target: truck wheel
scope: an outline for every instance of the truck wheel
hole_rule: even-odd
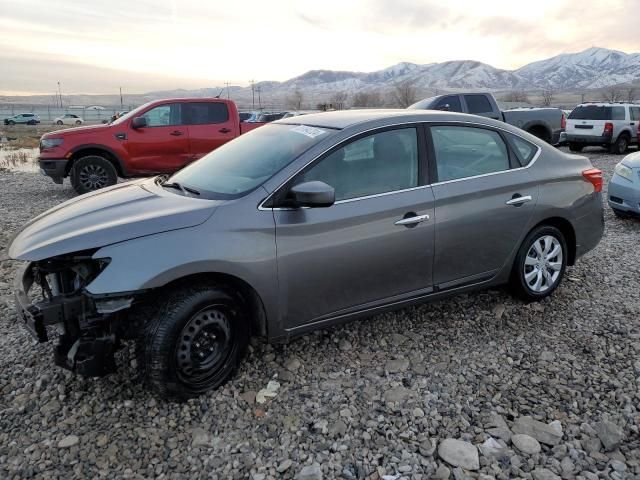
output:
[[[71,182],[74,189],[78,194],[82,194],[116,184],[117,182],[117,172],[113,165],[103,157],[95,155],[91,155],[79,159],[74,164],[71,170]]]
[[[575,152],[582,152],[582,151],[584,147],[583,145],[571,142],[570,144],[569,142],[569,147],[570,151]]]
[[[186,286],[174,292],[165,300],[140,336],[137,346],[137,361],[144,380],[157,395],[170,400],[186,400],[217,388],[226,382],[235,371],[246,350],[250,336],[249,325],[242,301],[226,289],[214,284],[202,284],[191,286]]]
[[[627,150],[629,145],[629,139],[627,135],[621,133],[615,143],[610,146],[609,149],[610,153],[620,155],[624,154]]]
[[[516,295],[526,301],[535,301],[540,300],[548,296],[557,288],[561,281],[566,267],[568,252],[566,241],[563,234],[557,228],[547,225],[543,225],[534,229],[524,240],[516,256],[512,272],[510,286]]]

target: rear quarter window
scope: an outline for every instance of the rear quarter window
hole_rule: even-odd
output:
[[[506,134],[509,142],[518,159],[519,163],[523,166],[529,165],[535,156],[538,150],[537,146],[515,135],[510,134]]]

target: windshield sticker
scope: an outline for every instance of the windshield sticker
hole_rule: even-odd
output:
[[[291,129],[291,131],[302,134],[310,138],[314,138],[323,134],[327,132],[319,128],[304,125],[300,125]]]

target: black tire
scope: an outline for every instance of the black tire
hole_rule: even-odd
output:
[[[620,134],[618,138],[609,148],[610,153],[618,155],[621,155],[627,152],[629,145],[629,139],[628,135]]]
[[[583,145],[571,142],[570,141],[569,146],[570,151],[575,152],[582,152],[582,151],[584,147]]]
[[[63,123],[61,120],[59,120],[55,123],[60,126],[64,124]]]
[[[157,313],[149,322],[137,343],[137,363],[145,382],[154,393],[166,399],[181,401],[198,396],[221,386],[233,375],[245,353],[250,337],[249,323],[244,305],[239,296],[215,284],[201,284],[193,286],[186,286],[174,292],[162,303]]]
[[[78,194],[83,194],[113,185],[117,184],[117,173],[115,168],[108,160],[103,157],[94,155],[81,158],[74,163],[70,172],[71,182],[74,189]]]
[[[81,125],[82,122],[78,120],[75,122],[76,127],[77,126]]]
[[[9,120],[8,123],[8,125],[13,125],[11,126],[15,125],[15,121],[11,120]]]
[[[538,301],[552,294],[561,282],[566,268],[568,251],[565,238],[561,231],[552,226],[542,225],[532,230],[524,240],[516,256],[511,277],[510,285],[517,296],[527,301]],[[537,265],[525,265],[525,260],[532,255],[537,255],[535,245],[543,247],[542,238],[551,237],[555,239],[561,249],[562,258],[555,257],[555,262],[545,263],[544,257],[539,257],[542,261]],[[533,275],[535,287],[535,279],[542,276],[541,290],[536,290],[527,280],[527,275]],[[549,268],[550,263],[559,264],[558,276],[551,282],[546,278],[545,271],[553,277],[555,271]],[[553,254],[553,250],[547,253]]]

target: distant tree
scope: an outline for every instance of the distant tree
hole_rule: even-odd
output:
[[[301,109],[304,98],[304,94],[297,88],[292,94],[285,99],[287,107],[292,109],[299,110]]]
[[[629,103],[633,103],[636,99],[637,95],[637,91],[635,87],[630,87],[627,91],[627,100]]]
[[[413,104],[417,102],[417,92],[413,82],[409,81],[404,81],[406,82],[399,83],[394,86],[394,90],[392,93],[392,95],[395,106],[402,108],[406,108]]]
[[[340,91],[336,92],[331,96],[330,101],[334,109],[338,110],[342,110],[346,108],[346,103],[349,95],[345,92]]]
[[[383,102],[379,91],[361,91],[356,93],[353,99],[352,105],[355,107],[381,107],[383,104]]]
[[[527,92],[523,90],[513,90],[504,97],[506,102],[523,103],[529,103],[529,100]]]
[[[543,106],[550,106],[552,103],[554,99],[554,92],[553,90],[549,88],[550,89],[544,89],[542,92],[542,102]]]
[[[622,90],[617,86],[614,85],[607,88],[602,94],[602,99],[607,102],[617,102],[622,100],[623,96]]]

